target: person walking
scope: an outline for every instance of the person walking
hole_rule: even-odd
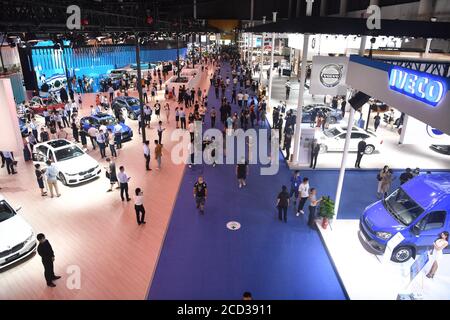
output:
[[[162,145],[158,140],[154,140],[155,146],[154,152],[155,154],[155,158],[157,162],[158,165],[157,168],[159,170],[161,169],[161,165],[162,151]]]
[[[98,146],[99,146],[101,158],[106,158],[106,142],[105,135],[102,129],[101,128],[96,136],[96,141]]]
[[[14,157],[13,152],[5,151],[3,151],[3,156],[5,160],[8,175],[13,174],[17,174],[17,172],[14,167],[17,162],[16,162]]]
[[[47,168],[45,173],[46,175],[48,187],[50,191],[51,198],[55,197],[54,196],[54,192],[55,192],[57,197],[60,197],[61,195],[59,192],[57,177],[59,171],[54,164],[49,160],[46,161]]]
[[[299,213],[304,214],[304,213],[303,209],[306,202],[309,197],[309,179],[305,177],[306,178],[303,178],[302,182],[299,187],[299,191],[300,199],[298,208],[296,216],[298,216],[301,214]]]
[[[359,141],[357,148],[357,156],[355,164],[355,168],[360,168],[361,159],[365,153],[366,145],[365,139],[361,139],[363,140]]]
[[[164,105],[164,109],[166,114],[166,120],[169,125],[170,122],[170,111],[171,111],[169,103],[167,103]]]
[[[278,194],[277,199],[278,217],[280,221],[285,221],[283,222],[287,223],[287,212],[289,205],[290,198],[285,185],[283,185],[282,188],[281,192]]]
[[[140,189],[142,188],[136,188],[135,191],[135,208],[137,223],[139,225],[144,224],[146,223],[145,218],[145,209],[143,203],[144,199],[142,190]]]
[[[187,130],[186,129],[186,116],[185,112],[182,107],[179,112],[180,119],[180,123],[181,129]]]
[[[43,267],[44,265],[44,276],[48,287],[56,287],[56,285],[52,282],[61,278],[61,276],[56,276],[54,272],[54,263],[55,257],[54,252],[50,243],[46,238],[44,234],[40,233],[36,236],[39,243],[37,249],[38,254],[41,256]]]
[[[165,130],[166,129],[162,127],[162,121],[159,121],[158,124],[157,131],[159,144],[163,143],[162,142],[162,137],[163,133]]]
[[[109,179],[110,183],[110,187],[107,191],[107,192],[111,192],[113,189],[114,184],[118,184],[116,188],[117,189],[121,188],[120,187],[118,181],[116,169],[116,166],[114,160],[109,158],[106,158],[106,161],[108,166],[106,168],[105,166],[106,172],[106,177]]]
[[[237,163],[236,170],[236,172],[239,185],[239,188],[242,188],[244,186],[246,186],[246,178],[248,174],[248,164],[247,162],[243,157],[238,165]]]
[[[109,146],[111,154],[111,157],[116,158],[117,158],[117,154],[114,141],[114,137],[113,132],[111,128],[108,128],[106,133],[105,136],[105,142],[106,146]]]
[[[290,93],[291,87],[290,81],[288,79],[285,84],[285,94],[286,92],[285,96],[286,96],[285,100],[289,100]]]
[[[382,195],[381,187],[382,185],[382,181],[385,175],[389,170],[389,168],[386,164],[380,171],[377,175],[377,182],[378,180],[377,189],[377,198],[380,199],[381,199]]]
[[[204,208],[207,196],[207,185],[202,176],[199,176],[196,183],[194,185],[193,193],[196,203],[196,208],[199,209],[200,214],[204,214]]]
[[[297,201],[299,197],[299,187],[301,183],[300,173],[299,170],[295,170],[297,171],[294,171],[292,177],[291,175],[290,182],[291,184],[290,189],[289,198],[293,198],[291,197],[294,196],[294,200],[293,202],[295,207]]]
[[[315,169],[316,167],[318,155],[320,151],[320,145],[317,140],[318,139],[314,139],[311,145],[311,159],[310,168]]]
[[[374,131],[376,132],[378,127],[379,127],[381,121],[381,117],[380,116],[378,112],[374,118]]]
[[[75,141],[78,143],[80,142],[79,137],[79,129],[77,124],[74,120],[71,125],[72,130],[72,134]]]
[[[119,168],[119,172],[117,176],[118,178],[120,188],[120,192],[121,200],[124,201],[125,201],[124,194],[125,194],[127,202],[131,200],[128,193],[128,183],[130,179],[125,172],[125,170],[124,166],[120,166]]]
[[[316,209],[322,198],[318,199],[317,198],[317,193],[316,188],[311,188],[309,191],[309,195],[308,199],[310,203],[309,206],[308,226],[313,229],[316,229],[315,221],[316,215]]]
[[[432,266],[430,270],[427,274],[426,276],[431,279],[435,277],[434,276],[438,268],[438,262],[442,259],[443,253],[443,251],[448,245],[449,232],[445,231],[439,234],[439,238],[433,242],[433,252],[431,258],[433,261]]]
[[[381,184],[380,189],[381,194],[385,197],[387,197],[391,187],[393,179],[394,179],[393,172],[391,169],[388,169],[382,176]]]
[[[94,127],[90,127],[87,132],[94,150],[96,149],[96,139],[98,132],[98,130]]]
[[[150,155],[149,140],[146,140],[143,144],[143,149],[145,161],[145,166],[147,171],[151,171],[152,169],[150,167]]]
[[[38,185],[39,188],[41,192],[41,196],[46,196],[47,194],[47,192],[45,192],[44,177],[45,170],[43,170],[40,168],[40,164],[35,164],[35,173]]]

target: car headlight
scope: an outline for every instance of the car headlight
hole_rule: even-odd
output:
[[[31,235],[27,238],[25,242],[29,242],[33,240],[34,240],[34,236],[35,236],[33,231],[31,231]]]
[[[390,239],[392,236],[392,234],[388,232],[378,232],[377,231],[376,236],[381,239],[386,240]]]

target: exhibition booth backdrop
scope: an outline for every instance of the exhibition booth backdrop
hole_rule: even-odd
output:
[[[99,80],[111,70],[117,68],[121,68],[136,62],[135,46],[131,45],[113,45],[89,46],[77,48],[73,48],[65,45],[63,49],[56,49],[52,46],[36,46],[31,49],[32,66],[35,73],[39,87],[41,84],[41,78],[45,75],[45,80],[59,80],[64,83],[66,68],[69,75],[79,77],[86,76],[93,79],[93,87],[94,91],[99,91]],[[177,49],[149,49],[142,45],[140,55],[141,61],[147,63],[153,63],[161,61],[172,61],[177,59]],[[180,48],[179,51],[181,59],[185,57],[188,48]]]

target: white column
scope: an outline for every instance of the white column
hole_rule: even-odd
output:
[[[300,73],[300,78],[299,93],[297,105],[296,125],[295,127],[294,138],[293,161],[294,163],[298,163],[299,159],[299,155],[301,131],[302,115],[302,111],[304,100],[304,89],[306,77],[307,58],[309,42],[309,34],[304,34],[302,56],[302,61]],[[306,0],[307,4],[306,15],[311,17],[312,13],[312,7],[314,0]]]
[[[401,134],[399,140],[399,144],[403,144],[405,139],[406,134],[408,129],[407,127],[409,116],[406,114],[405,113],[403,120],[403,126],[402,124]]]
[[[355,111],[353,107],[354,106],[350,106],[349,116],[348,120],[346,136],[341,164],[335,198],[335,215],[334,219],[337,219],[337,217],[340,201],[345,173],[346,169],[346,165],[351,134],[354,121],[354,115]],[[364,55],[365,48],[367,37],[363,36],[361,39],[360,47],[359,51],[359,55],[362,56]]]
[[[347,0],[340,0],[340,6],[339,15],[341,16],[345,16],[347,12]]]
[[[271,49],[271,53],[270,66],[269,65],[270,71],[269,75],[268,94],[268,106],[271,107],[272,87],[273,76],[274,72],[273,67],[274,61],[274,57],[275,37],[275,33],[272,33]],[[273,12],[273,22],[276,22],[276,16],[277,12]]]
[[[265,35],[266,34],[262,33],[261,44],[261,48],[260,65],[259,81],[260,89],[262,86],[263,70],[264,52],[264,43]]]

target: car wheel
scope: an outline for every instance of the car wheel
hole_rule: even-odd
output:
[[[399,247],[395,249],[392,255],[391,260],[398,263],[402,263],[405,262],[411,258],[413,253],[413,249],[411,247],[407,247],[403,246],[404,247]]]
[[[67,181],[65,177],[62,173],[58,173],[60,174],[58,176],[60,180],[63,185],[67,186]]]
[[[367,145],[365,149],[365,154],[368,154],[369,155],[373,153],[375,149],[376,148],[372,145]]]
[[[332,124],[336,124],[337,122],[337,118],[333,116],[332,115],[329,119],[329,123]]]
[[[135,120],[136,118],[136,116],[134,112],[132,112],[129,114],[129,118],[132,120]]]
[[[328,149],[329,148],[325,145],[324,144],[320,144],[320,148],[319,153],[326,153]]]

